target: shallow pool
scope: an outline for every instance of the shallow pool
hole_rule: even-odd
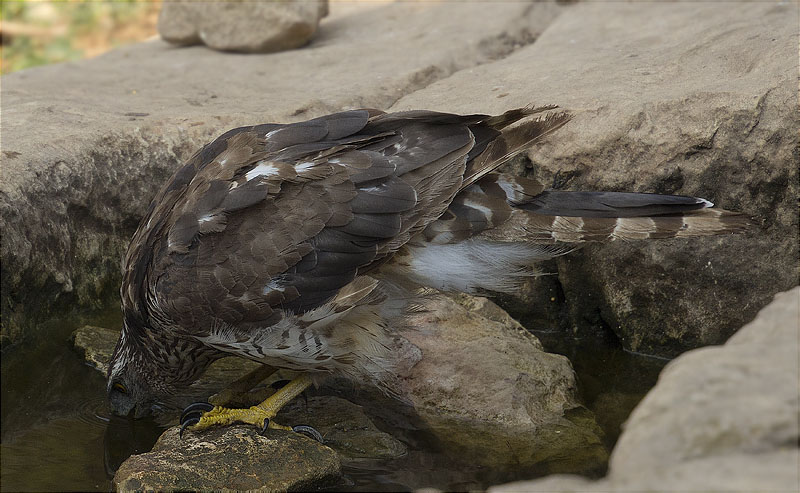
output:
[[[84,323],[118,328],[121,317],[116,309],[93,316],[68,318],[43,324],[30,340],[6,350],[2,357],[2,431],[0,480],[3,491],[110,491],[114,471],[130,454],[147,452],[164,429],[152,421],[110,417],[105,400],[105,382],[101,375],[82,360],[72,347],[68,336]],[[630,354],[608,341],[565,339],[562,333],[537,333],[547,350],[569,356],[577,373],[583,401],[594,413],[605,434],[605,443],[610,449],[618,438],[620,425],[649,388],[653,386],[665,360]],[[403,459],[388,461],[364,461],[346,466],[344,480],[327,490],[392,491],[434,487],[444,490],[477,490],[495,484],[546,474],[547,471],[497,472],[465,457],[457,461],[438,451],[435,442],[424,430],[397,431],[376,418],[376,425],[406,443],[410,452]]]

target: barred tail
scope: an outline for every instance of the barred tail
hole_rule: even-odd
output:
[[[660,239],[667,238],[715,235],[742,232],[751,224],[745,215],[725,210],[705,208],[699,210],[640,217],[580,217],[561,215],[542,215],[535,213],[512,214],[512,217],[502,229],[506,230],[511,229],[521,234],[518,238],[539,243],[576,243],[606,241],[621,239],[626,240]]]
[[[545,191],[540,183],[529,179],[496,173],[491,173],[457,195],[444,215],[426,228],[424,233],[426,241],[436,244],[454,243],[472,238],[494,241],[546,244],[559,243],[578,244],[583,242],[700,236],[742,232],[752,224],[747,217],[739,213],[716,208],[708,200],[694,197],[640,193]]]

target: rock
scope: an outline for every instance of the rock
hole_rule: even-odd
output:
[[[330,396],[309,397],[306,403],[301,399],[295,400],[280,412],[279,422],[295,424],[310,424],[324,436],[325,445],[336,451],[344,464],[356,463],[364,459],[388,460],[403,457],[407,452],[406,446],[391,435],[378,429],[365,413],[362,407],[341,398]]]
[[[253,490],[262,489],[272,491],[307,490],[333,484],[341,474],[341,465],[335,452],[311,439],[291,432],[273,431],[267,436],[260,436],[253,427],[234,426],[223,428],[211,429],[201,434],[185,433],[181,440],[178,427],[170,428],[161,436],[151,452],[132,456],[122,464],[115,474],[113,482],[117,491],[126,491]]]
[[[233,51],[251,53],[267,53],[298,48],[308,43],[316,33],[320,19],[329,13],[327,0],[296,0],[291,2],[219,2],[215,3],[165,2],[162,6],[158,22],[159,33],[164,40],[181,45],[204,44],[208,47],[223,51]]]
[[[105,328],[87,325],[80,328],[72,333],[71,340],[73,345],[89,365],[98,370],[103,376],[107,375],[109,365],[116,343],[121,332]]]
[[[743,454],[726,457],[710,457],[677,464],[648,472],[649,476],[632,479],[622,479],[611,482],[604,480],[594,482],[577,476],[563,475],[550,476],[541,480],[517,482],[490,488],[489,493],[552,492],[607,492],[624,491],[629,492],[652,491],[724,491],[728,492],[777,491],[798,491],[798,484],[791,471],[797,467],[798,453],[791,451],[777,451],[754,456]]]
[[[673,361],[662,371],[658,383],[631,415],[612,457],[611,468],[617,474],[631,475],[660,464],[682,462],[693,458],[741,453],[754,454],[798,445],[798,413],[800,409],[798,377],[798,324],[800,320],[800,287],[776,296],[774,301],[759,313],[755,320],[741,329],[724,346],[703,348],[692,351]],[[685,404],[676,407],[676,401]]]
[[[774,301],[760,312],[754,321],[742,328],[723,346],[692,350],[673,361],[663,370],[658,383],[633,412],[612,454],[608,478],[592,482],[573,477],[556,477],[493,488],[492,491],[650,491],[654,490],[691,491],[797,491],[800,484],[797,465],[800,459],[798,419],[800,412],[798,361],[799,354],[798,325],[800,318],[800,286],[775,296]]]
[[[271,121],[284,122],[301,120],[352,107],[388,108],[396,99],[455,72],[501,58],[530,43],[563,9],[552,3],[449,4],[402,2],[380,6],[360,4],[332,13],[315,42],[304,50],[242,57],[194,47],[178,50],[159,40],[123,47],[93,59],[34,68],[3,76],[3,178],[0,182],[0,228],[3,232],[0,269],[1,335],[4,344],[19,340],[24,330],[36,328],[36,321],[77,308],[82,310],[117,303],[121,259],[129,241],[154,194],[178,166],[204,144],[231,128]]]
[[[517,164],[516,170],[569,189],[671,193],[706,197],[721,207],[740,211],[755,218],[757,226],[747,235],[645,242],[621,242],[587,248],[558,259],[559,278],[566,302],[568,320],[563,329],[582,333],[611,330],[629,350],[671,357],[689,348],[721,343],[765,306],[774,294],[797,284],[798,178],[797,132],[800,114],[785,109],[796,107],[797,83],[795,64],[785,62],[796,57],[797,3],[762,3],[731,6],[719,3],[651,3],[644,6],[587,2],[570,6],[536,42],[496,62],[459,72],[400,99],[390,110],[422,108],[451,111],[494,113],[529,103],[558,104],[575,115],[572,121],[530,152],[528,166]]]
[[[404,384],[404,393],[413,403],[416,412],[443,445],[443,450],[455,457],[472,457],[477,462],[496,471],[511,468],[516,472],[529,470],[593,472],[603,467],[607,456],[601,440],[602,433],[588,410],[581,407],[577,400],[575,375],[566,357],[543,352],[539,341],[495,305],[486,299],[461,295],[453,297],[438,296],[429,301],[424,312],[412,316],[408,324],[415,329],[403,334],[422,351],[423,359],[414,366]]]

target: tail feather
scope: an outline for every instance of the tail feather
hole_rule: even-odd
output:
[[[636,193],[543,191],[542,185],[533,180],[497,173],[491,173],[456,196],[445,214],[426,228],[423,235],[427,242],[435,244],[455,243],[471,238],[479,238],[492,241],[578,244],[583,242],[700,236],[742,232],[752,225],[747,217],[738,213],[716,208],[707,200],[695,197]]]
[[[551,113],[531,121],[524,122],[511,128],[504,128],[516,119],[554,108],[551,106],[542,108],[530,107],[516,110],[500,116],[491,118],[487,123],[495,125],[494,130],[502,130],[500,135],[492,139],[480,153],[468,162],[463,181],[462,188],[463,190],[493,171],[510,158],[530,147],[538,140],[566,124],[572,117],[567,113]],[[476,139],[476,148],[478,143]]]
[[[642,217],[681,213],[713,206],[711,202],[701,198],[675,195],[664,195],[644,193],[598,192],[544,191],[528,202],[518,205],[521,209],[543,215],[551,215],[585,217]]]
[[[531,241],[539,243],[575,243],[609,241],[620,239],[627,240],[660,239],[678,237],[703,236],[742,232],[750,226],[748,218],[742,214],[720,209],[702,209],[688,212],[656,216],[634,217],[594,217],[550,216],[528,213],[520,211],[500,228],[487,231],[485,236],[500,238],[516,237],[520,241]]]

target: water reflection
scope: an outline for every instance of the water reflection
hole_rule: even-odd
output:
[[[132,455],[144,453],[150,451],[164,429],[156,423],[151,418],[137,419],[112,415],[107,424],[103,438],[104,462],[107,478],[112,479],[116,471],[125,460]]]

